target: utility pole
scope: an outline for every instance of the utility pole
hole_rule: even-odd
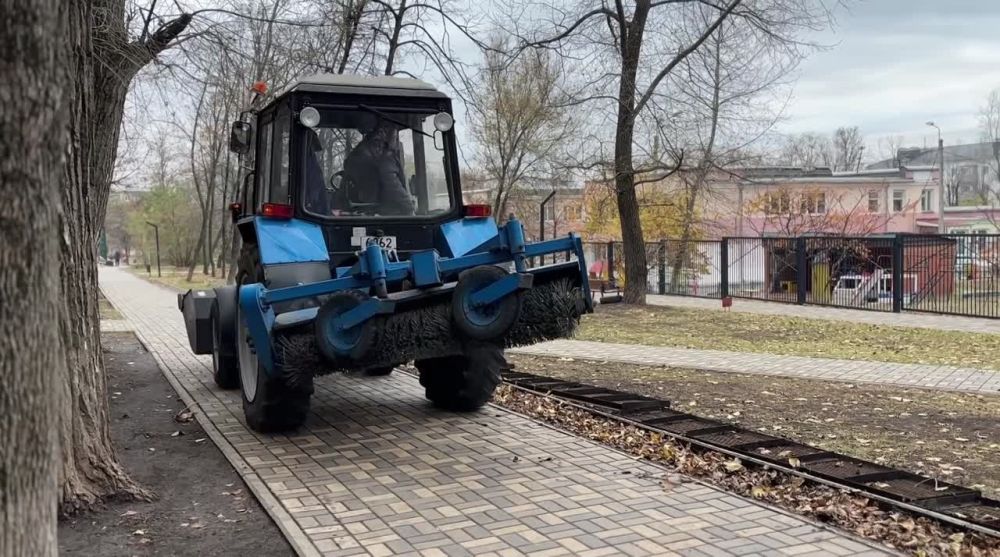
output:
[[[939,184],[939,195],[937,211],[938,215],[938,234],[944,234],[945,230],[944,213],[945,201],[946,197],[945,190],[945,173],[944,150],[943,139],[941,133],[941,129],[932,121],[928,121],[926,124],[936,129],[938,133],[938,150]]]
[[[545,237],[545,207],[556,194],[556,190],[554,188],[540,204],[539,209],[540,213],[539,218],[539,241],[544,241]],[[541,263],[544,264],[544,256],[540,256]],[[552,235],[555,236],[555,230]]]

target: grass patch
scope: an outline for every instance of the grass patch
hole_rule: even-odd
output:
[[[99,292],[98,296],[99,316],[100,320],[120,320],[124,318],[103,295],[104,294]]]
[[[585,316],[576,335],[577,339],[607,342],[815,357],[904,363],[945,365],[1000,370],[1000,335],[888,326],[737,312],[708,311],[668,307],[619,305],[601,306],[595,314]]]
[[[224,276],[202,275],[200,267],[196,267],[191,282],[186,281],[187,269],[171,266],[162,266],[162,277],[157,276],[155,265],[152,269],[152,273],[147,273],[144,267],[135,266],[126,268],[132,273],[140,278],[162,285],[175,290],[184,291],[191,289],[202,289],[225,286],[226,280]]]

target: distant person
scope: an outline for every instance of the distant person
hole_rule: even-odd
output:
[[[120,250],[115,250],[114,254],[113,255],[115,266],[120,266],[121,254]]]

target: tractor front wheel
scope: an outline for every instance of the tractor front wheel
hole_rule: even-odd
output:
[[[420,384],[425,387],[426,397],[437,407],[452,411],[465,412],[477,410],[489,401],[501,379],[501,372],[506,364],[502,348],[492,343],[477,342],[467,344],[464,354],[460,355],[426,359],[415,362],[419,374]]]
[[[242,395],[245,418],[250,428],[260,433],[276,433],[295,429],[304,423],[308,415],[313,387],[312,377],[309,373],[294,376],[283,369],[280,348],[275,347],[273,371],[270,375],[259,360],[242,313],[242,308],[237,304],[237,350],[239,369],[239,379]],[[245,271],[238,284],[264,281],[258,264],[253,275]],[[250,256],[259,261],[252,252]]]

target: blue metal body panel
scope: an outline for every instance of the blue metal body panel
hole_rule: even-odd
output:
[[[265,289],[263,285],[258,283],[241,286],[239,293],[240,315],[242,320],[246,322],[259,361],[265,368],[266,372],[270,374],[274,371],[274,365],[271,333],[275,320],[275,316],[272,306],[263,303],[263,297],[262,293]]]
[[[329,262],[329,256],[321,227],[317,224],[295,219],[286,220],[261,217],[254,217],[254,223],[262,266],[303,262]]]
[[[465,218],[445,223],[440,227],[451,257],[460,257],[472,252],[484,244],[496,239],[498,235],[498,228],[492,218]]]
[[[274,373],[272,334],[274,328],[306,324],[315,313],[276,316],[273,308],[276,303],[327,295],[344,290],[380,291],[378,286],[397,285],[409,280],[415,289],[389,294],[382,289],[383,297],[371,299],[337,317],[331,325],[337,330],[350,329],[378,315],[395,312],[398,300],[409,301],[451,293],[462,271],[483,265],[494,265],[513,262],[517,271],[477,290],[468,301],[477,306],[494,303],[518,290],[530,288],[536,269],[525,270],[525,258],[557,253],[572,253],[576,256],[585,308],[593,310],[582,243],[576,235],[525,245],[521,223],[513,219],[498,229],[491,219],[466,219],[472,223],[464,226],[447,223],[445,233],[452,249],[463,254],[444,259],[434,250],[413,253],[409,261],[390,262],[386,251],[374,245],[366,247],[355,266],[337,268],[334,279],[269,290],[259,283],[240,287],[239,299],[241,314],[245,320],[258,355],[268,373]],[[318,227],[295,221],[276,221],[288,226],[285,232],[268,219],[258,219],[258,226],[270,235],[289,233],[308,246],[292,246],[286,237],[280,241],[270,241],[269,261],[273,264],[286,262],[293,257],[313,257],[327,260],[326,248],[315,245],[323,240]],[[546,272],[544,266],[536,271]]]
[[[439,257],[436,250],[425,250],[427,251],[418,252],[411,254],[410,260],[414,282],[414,286],[418,288],[423,288],[440,285],[442,281],[438,265]]]

